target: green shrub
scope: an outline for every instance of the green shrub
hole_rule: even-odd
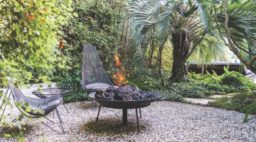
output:
[[[84,92],[81,85],[82,75],[81,76],[82,64],[82,53],[83,45],[87,44],[91,44],[96,46],[99,55],[106,71],[109,71],[113,65],[113,57],[112,55],[116,47],[116,42],[118,33],[117,29],[119,21],[118,20],[120,16],[120,8],[113,3],[106,0],[100,1],[87,1],[80,0],[76,1],[73,1],[73,7],[74,11],[77,15],[71,19],[67,25],[62,27],[64,33],[63,38],[65,42],[65,45],[60,55],[59,62],[56,66],[54,74],[54,80],[61,86],[67,87],[75,90],[75,93],[71,95],[64,98],[65,102],[81,101],[82,100],[87,99],[84,93],[79,92]]]
[[[185,97],[193,97],[197,98],[198,97],[200,98],[205,96],[205,90],[206,92],[205,86],[200,82],[196,82],[198,81],[188,79],[187,81],[176,83],[169,84],[167,87],[168,87],[169,92],[171,92],[175,94],[178,94]]]
[[[76,102],[88,100],[88,96],[86,92],[82,90],[78,90],[80,91],[75,91],[68,94],[69,95],[64,96],[63,101],[64,99],[64,103],[67,103]]]
[[[162,99],[167,100],[181,102],[183,101],[183,96],[181,96],[181,95],[174,92],[172,92],[168,90],[159,90],[158,93],[161,94]]]
[[[161,81],[158,79],[148,76],[144,75],[146,76],[142,76],[139,78],[131,78],[129,79],[129,83],[136,86],[141,89],[147,91],[157,90],[161,90],[165,88],[161,85]]]
[[[220,98],[218,99],[214,102],[210,103],[211,106],[223,108],[231,110],[239,111],[248,114],[256,114],[256,93],[248,92],[242,92],[230,98]]]
[[[180,98],[180,96],[186,97],[201,98],[206,97],[210,95],[217,94],[224,94],[240,92],[247,91],[247,92],[251,92],[256,89],[255,88],[255,84],[243,75],[237,72],[232,72],[226,71],[224,74],[219,76],[215,74],[204,74],[204,75],[192,73],[188,74],[188,78],[185,81],[168,84],[167,84],[163,87],[159,78],[155,77],[151,77],[150,74],[135,78],[130,81],[131,82],[136,85],[143,90],[152,91],[157,90],[155,91],[161,92],[162,96],[166,99],[175,100],[175,98]]]
[[[130,78],[129,80],[129,84],[136,86],[141,89],[147,91],[151,91],[159,93],[161,95],[162,99],[174,101],[183,101],[183,97],[175,92],[170,91],[161,85],[161,80],[160,82],[159,78],[154,78],[147,75],[145,75],[140,77],[134,78]]]
[[[243,75],[237,72],[231,71],[233,72],[230,72],[226,71],[221,77],[221,84],[224,85],[230,86],[237,89],[244,91],[249,90],[247,91],[254,90],[256,89],[256,85],[251,81],[248,79]]]
[[[17,64],[12,67],[16,69],[17,74],[22,74],[19,76],[23,76],[23,80],[27,80],[35,82],[41,82],[46,80],[50,80],[50,77],[52,77],[56,62],[57,57],[56,54],[58,54],[60,50],[57,48],[60,37],[58,36],[62,34],[60,29],[63,25],[67,24],[68,20],[72,17],[72,10],[71,6],[72,2],[71,0],[59,1],[44,1],[46,0],[28,1],[6,0],[0,2],[0,8],[1,22],[1,26],[0,39],[1,57],[0,62],[13,62]],[[13,76],[13,75],[8,72],[9,76]]]

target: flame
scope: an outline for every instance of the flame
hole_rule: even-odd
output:
[[[118,70],[113,76],[114,83],[118,86],[121,86],[127,84],[128,82],[126,79],[124,67],[123,69],[122,64],[119,57],[117,53],[114,54],[114,58],[115,66],[116,66]]]
[[[126,79],[125,75],[118,71],[118,72],[113,75],[114,81],[114,82],[117,86],[121,86],[128,83]]]
[[[121,67],[121,62],[117,53],[114,54],[114,60],[116,68],[117,67]]]

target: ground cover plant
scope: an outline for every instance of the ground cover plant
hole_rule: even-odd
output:
[[[245,113],[244,122],[248,121],[248,114],[256,114],[256,93],[254,92],[241,92],[239,93],[238,93],[232,97],[228,97],[222,98],[217,99],[216,101],[209,104],[210,106],[222,108],[230,110],[233,110]]]
[[[189,72],[188,77],[185,81],[175,82],[177,83],[166,84],[166,86],[162,86],[159,79],[147,76],[139,78],[134,79],[133,83],[145,90],[155,91],[160,92],[165,99],[172,100],[181,101],[183,96],[184,97],[188,97],[199,98],[207,97],[211,95],[217,95],[215,94],[225,95],[231,93],[244,92],[244,91],[248,92],[252,92],[256,89],[256,85],[250,80],[243,75],[237,72],[233,72],[233,71],[230,72],[226,70],[224,74],[219,76],[215,74],[200,74],[190,73]]]

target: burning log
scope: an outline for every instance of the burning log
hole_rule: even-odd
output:
[[[114,60],[116,68],[117,66],[118,71],[113,75],[113,79],[116,86],[112,86],[108,87],[105,91],[100,90],[96,91],[95,98],[99,100],[107,100],[111,101],[115,100],[124,101],[144,101],[149,100],[147,101],[155,100],[161,97],[160,96],[160,95],[156,93],[148,92],[143,91],[137,88],[130,85],[127,85],[128,83],[127,79],[126,81],[125,71],[124,69],[117,53],[114,54]]]
[[[143,91],[137,88],[133,87],[130,85],[127,85],[117,88],[113,86],[110,86],[106,91],[102,92],[103,91],[98,91],[96,94],[96,99],[107,100],[111,100],[128,101],[133,101],[150,100],[154,100],[159,98],[161,96],[157,93],[155,93]]]

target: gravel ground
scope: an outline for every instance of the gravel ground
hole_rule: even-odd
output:
[[[242,113],[209,107],[193,105],[181,103],[165,101],[152,103],[149,107],[141,109],[143,115],[140,121],[142,129],[140,133],[137,133],[136,126],[135,111],[130,109],[128,115],[131,129],[126,129],[120,128],[121,133],[115,133],[116,131],[115,127],[110,127],[97,134],[97,127],[94,121],[97,114],[97,108],[92,106],[90,102],[71,103],[66,105],[70,111],[69,115],[61,105],[59,109],[64,122],[64,128],[67,134],[59,135],[55,133],[39,123],[33,124],[32,130],[29,131],[26,135],[26,141],[31,142],[43,141],[50,142],[86,142],[84,141],[93,142],[117,141],[140,142],[153,142],[178,141],[187,142],[192,141],[199,142],[203,141],[218,142],[240,142],[238,141],[252,142],[256,142],[256,117],[252,115],[247,123],[242,123],[244,115]],[[102,108],[98,125],[104,125],[100,122],[109,123],[116,123],[117,125],[121,123],[121,110]],[[90,124],[95,125],[94,131],[84,129],[86,124]],[[1,137],[0,141],[5,141]],[[52,118],[51,114],[47,117]],[[58,129],[57,124],[54,128]],[[113,130],[113,134],[109,133]]]

